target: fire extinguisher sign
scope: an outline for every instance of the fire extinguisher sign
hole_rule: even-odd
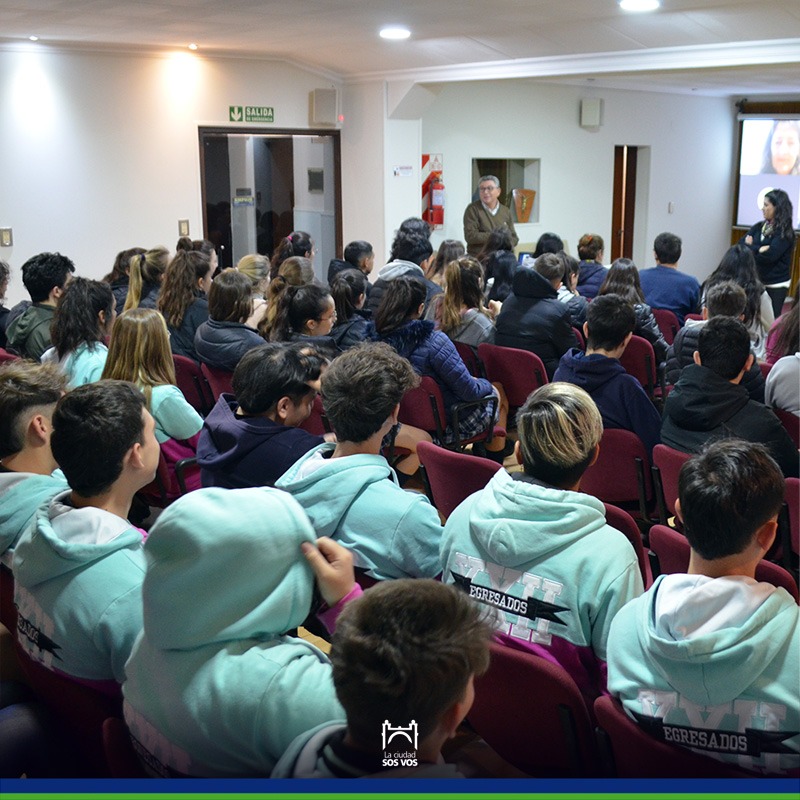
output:
[[[421,174],[422,184],[422,218],[434,228],[442,228],[444,221],[444,202],[445,188],[443,182],[443,173],[442,154],[423,154]]]

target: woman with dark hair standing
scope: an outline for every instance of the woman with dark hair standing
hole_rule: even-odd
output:
[[[51,326],[51,340],[53,345],[41,357],[41,363],[57,363],[66,376],[70,389],[99,380],[104,368],[108,352],[105,342],[111,331],[116,315],[113,292],[106,283],[78,277],[68,283],[57,305]]]
[[[511,292],[512,279],[517,268],[517,260],[514,254],[512,232],[505,226],[491,230],[485,245],[477,257],[484,270],[487,292],[487,301],[503,302]]]
[[[235,269],[229,268],[222,271],[212,283],[208,295],[209,318],[198,327],[194,340],[195,350],[200,361],[216,369],[233,372],[242,356],[251,349],[263,344],[263,339],[254,328],[247,326],[246,322],[252,311],[252,285],[248,276]]]
[[[213,269],[208,257],[197,251],[187,251],[180,248],[167,268],[156,308],[164,315],[170,334],[170,344],[173,354],[198,360],[194,347],[194,337],[199,326],[208,319],[209,314],[206,296],[211,286]]]
[[[313,260],[313,255],[315,251],[313,241],[308,233],[301,231],[294,231],[279,242],[273,253],[270,266],[270,280],[276,276],[281,265],[285,260],[293,256],[301,257]]]
[[[408,359],[418,374],[432,377],[441,388],[448,415],[452,406],[460,402],[473,401],[494,395],[497,399],[497,415],[494,422],[505,428],[508,406],[507,401],[500,385],[494,386],[485,379],[471,377],[453,343],[443,332],[435,330],[432,322],[421,319],[426,297],[426,287],[418,278],[400,277],[392,281],[391,291],[385,294],[377,311],[374,323],[374,338],[389,344],[402,356]],[[474,436],[493,422],[488,406],[477,406],[459,420],[459,431],[447,428],[446,441]],[[486,449],[486,457],[502,462],[507,454],[505,437],[494,437]]]
[[[774,189],[766,193],[762,209],[765,221],[754,224],[740,241],[750,249],[754,256],[758,275],[772,301],[774,317],[780,316],[788,288],[791,260],[795,242],[795,232],[793,226],[793,209],[792,204],[786,192],[780,189]]]
[[[771,300],[758,277],[752,252],[746,245],[739,243],[728,249],[717,267],[702,286],[703,306],[709,289],[713,286],[724,281],[731,281],[742,287],[745,291],[747,299],[743,321],[749,332],[753,350],[758,360],[763,360],[765,354],[766,336],[774,321],[774,316]]]
[[[640,283],[638,270],[632,259],[620,258],[613,262],[598,292],[598,296],[609,294],[616,294],[621,296],[633,307],[636,317],[636,326],[634,334],[648,340],[652,344],[659,366],[666,361],[668,346],[649,305],[646,304]]]
[[[364,310],[368,280],[366,275],[358,269],[346,269],[337,273],[331,283],[331,294],[335,303],[336,323],[330,333],[331,337],[342,351],[346,350],[366,339],[369,326],[369,313]]]

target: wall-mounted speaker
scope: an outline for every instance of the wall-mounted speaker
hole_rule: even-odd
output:
[[[338,121],[338,90],[334,88],[327,88],[325,89],[315,89],[310,94],[310,124],[313,126],[321,125],[326,126],[335,126]]]
[[[595,98],[589,98],[580,100],[580,125],[584,128],[599,128],[601,125],[602,100]]]

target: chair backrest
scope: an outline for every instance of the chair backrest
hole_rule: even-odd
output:
[[[173,359],[176,375],[176,382],[188,403],[197,410],[199,414],[205,415],[210,411],[212,404],[209,387],[201,372],[199,364],[187,357],[173,354]]]
[[[789,549],[796,555],[800,554],[800,479],[796,478],[787,478],[785,486],[785,500],[788,507],[789,533]]]
[[[594,702],[594,711],[597,722],[601,753],[610,776],[625,778],[736,778],[753,777],[753,775],[734,766],[695,753],[679,746],[660,741],[647,733],[626,714],[618,700],[608,696],[601,696]]]
[[[651,528],[649,535],[650,549],[658,556],[660,574],[686,573],[688,569],[691,549],[688,541],[684,535],[672,529],[662,525],[656,525]],[[770,583],[775,586],[782,587],[794,598],[796,602],[800,602],[800,593],[796,582],[791,574],[781,566],[765,560],[761,560],[755,569],[755,577],[757,581]]]
[[[102,729],[102,738],[105,757],[109,772],[112,778],[144,778],[148,777],[139,760],[133,747],[128,730],[123,719],[110,717],[103,722]]]
[[[0,364],[14,360],[18,360],[18,356],[8,352],[4,349],[0,347]]]
[[[492,641],[490,667],[486,674],[475,680],[475,701],[468,715],[468,720],[477,733],[503,758],[522,771],[536,776],[588,776],[597,773],[597,759],[589,713],[581,693],[568,673],[561,667],[543,658]]]
[[[773,364],[765,362],[759,362],[759,367],[761,371],[763,378],[766,380],[772,368]]]
[[[210,366],[201,362],[200,369],[202,374],[208,382],[215,402],[222,393],[233,393],[232,382],[233,373]]]
[[[646,516],[645,509],[652,501],[652,483],[649,459],[644,445],[637,435],[628,430],[607,428],[604,432],[601,440],[598,460],[586,470],[581,481],[580,490],[596,497],[604,502],[617,505],[621,503],[631,506],[638,504],[640,513]]]
[[[608,503],[604,503],[606,511],[606,520],[609,525],[623,533],[632,545],[636,554],[645,589],[649,588],[653,581],[652,571],[649,562],[643,543],[641,533],[637,524],[631,515],[624,510]]]
[[[652,311],[660,330],[667,344],[671,345],[681,326],[680,321],[673,311],[667,309],[653,308]]]
[[[661,524],[666,525],[668,516],[675,516],[675,502],[678,497],[678,478],[681,467],[692,455],[678,451],[663,444],[659,444],[654,447],[652,456],[653,464],[653,474]]]
[[[401,401],[398,419],[402,423],[422,429],[441,441],[443,437],[446,426],[446,413],[441,390],[435,380],[428,376],[423,376],[418,386],[407,391]]]
[[[687,313],[684,318],[685,321],[691,320],[698,321],[703,321],[703,316],[699,313]]]
[[[470,374],[475,377],[485,377],[485,369],[478,355],[477,349],[470,345],[460,342],[454,341],[455,347]]]
[[[433,504],[446,519],[467,496],[485,487],[501,466],[492,460],[451,451],[428,442],[420,442],[417,446],[417,454],[424,469]]]
[[[800,417],[790,412],[780,409],[774,408],[772,409],[788,433],[796,448],[800,448]]]
[[[14,603],[14,582],[13,573],[4,565],[0,563],[0,624],[4,625],[10,632],[16,631],[17,625],[17,609]]]
[[[637,379],[650,397],[654,397],[655,389],[657,385],[656,360],[652,344],[644,338],[633,335],[622,355],[619,359],[620,363],[628,373]]]
[[[524,404],[531,392],[548,382],[546,370],[539,356],[529,351],[513,348],[504,347],[487,343],[481,343],[478,348],[478,354],[485,367],[488,380],[502,384],[511,407],[520,407]]]
[[[330,427],[325,416],[321,397],[318,393],[314,399],[310,416],[302,423],[298,427],[313,435],[323,436],[330,431]]]
[[[578,346],[582,351],[586,351],[586,341],[584,333],[582,329],[577,326],[573,326],[573,330],[578,342]]]

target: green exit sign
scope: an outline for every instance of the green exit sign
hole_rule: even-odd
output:
[[[261,106],[229,106],[229,121],[236,122],[274,123],[274,108]]]

